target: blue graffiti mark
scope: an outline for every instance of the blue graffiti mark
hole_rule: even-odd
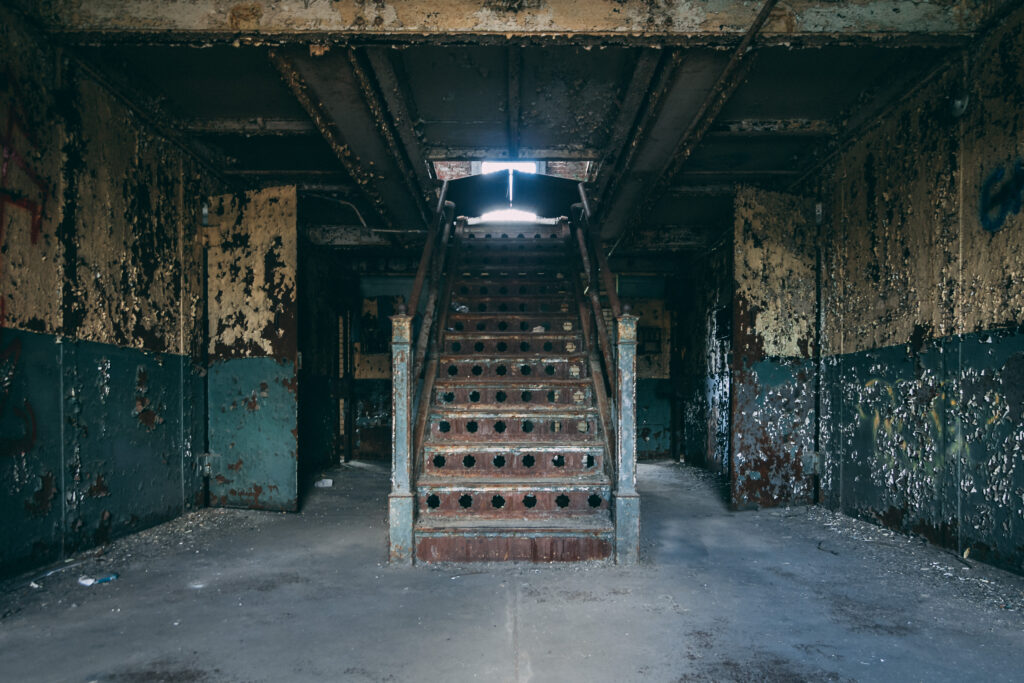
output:
[[[1001,167],[992,172],[982,185],[980,199],[980,220],[984,229],[992,233],[996,233],[1004,227],[1006,219],[1012,214],[1017,214],[1021,211],[1024,198],[1024,164],[1020,159],[1014,163],[1012,175],[1003,183],[1006,173],[1006,169]]]

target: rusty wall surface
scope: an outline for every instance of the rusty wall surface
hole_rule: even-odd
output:
[[[681,455],[683,460],[721,474],[727,474],[729,466],[730,356],[732,341],[732,300],[733,284],[732,269],[733,249],[726,245],[706,255],[687,261],[683,269],[684,277],[671,303],[676,312],[679,361],[677,382],[681,390],[678,400],[682,403]]]
[[[208,383],[209,401],[209,446],[211,454],[210,504],[260,509],[295,510],[298,506],[298,344],[297,266],[297,194],[294,185],[215,197],[211,201],[208,234],[207,273],[210,371]]]
[[[4,157],[0,185],[0,325],[10,328],[53,334],[61,328],[63,194],[61,153],[63,134],[61,127],[47,122],[60,120],[55,55],[5,14],[0,30],[0,44],[4,45],[0,75],[0,138]]]
[[[196,163],[143,126],[135,115],[6,9],[0,9],[0,43],[5,46],[0,62],[0,126],[5,159],[0,198],[0,502],[0,572],[16,571],[166,520],[197,504],[202,483],[197,462],[205,441],[205,397],[202,384],[203,330],[194,322],[203,316],[202,245],[198,237],[200,201],[214,185]]]
[[[1020,68],[1024,54],[1024,11],[1018,11],[927,85],[909,97],[840,154],[830,180],[834,190],[824,247],[822,274],[824,357],[822,365],[821,442],[824,499],[829,505],[1018,571],[1024,571],[1024,397],[1021,393],[1024,350],[1024,217],[1020,212],[1024,186],[1024,78]],[[968,97],[964,116],[955,116],[951,99]]]
[[[802,197],[741,187],[735,199],[733,340],[731,390],[730,476],[733,505],[739,508],[810,503],[816,500],[815,405],[814,360],[816,300],[816,227],[813,220],[813,203]]]
[[[296,292],[297,243],[297,195],[294,186],[246,192],[244,196],[222,195],[213,199],[210,212],[208,267],[209,273],[209,353],[216,359],[263,357],[295,360],[297,349],[295,296]]]

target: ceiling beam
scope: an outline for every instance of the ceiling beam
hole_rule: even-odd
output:
[[[311,120],[341,164],[360,188],[365,196],[378,212],[388,227],[394,227],[394,220],[374,185],[374,179],[371,173],[365,170],[351,152],[338,130],[337,126],[323,106],[321,99],[309,89],[304,79],[289,59],[273,50],[269,54],[269,58],[298,102],[307,113]]]
[[[378,93],[378,89],[367,68],[363,65],[364,55],[354,49],[348,49],[347,54],[352,70],[378,131],[385,143],[395,165],[401,174],[425,225],[431,224],[431,220],[426,204],[428,187],[421,184],[403,146],[396,138],[396,133],[391,119]]]
[[[695,185],[679,186],[671,188],[668,193],[672,198],[706,197],[717,196],[725,196],[734,194],[736,190],[735,184],[707,184],[703,185]]]
[[[658,92],[653,88],[658,74],[658,68],[662,61],[663,51],[646,49],[639,54],[625,93],[620,102],[608,141],[599,159],[603,169],[607,167],[607,172],[600,172],[593,195],[599,199],[603,196],[619,165],[619,161],[630,155],[631,150],[635,150],[639,143],[637,137],[645,121],[652,99],[656,99]]]
[[[372,48],[366,50],[366,55],[373,73],[380,88],[380,92],[391,115],[391,120],[422,188],[430,188],[433,179],[423,151],[423,141],[416,128],[416,117],[412,97],[408,88],[407,79],[396,64],[396,51],[388,49]]]
[[[795,118],[793,119],[750,119],[716,123],[708,130],[707,135],[720,136],[749,136],[776,135],[822,137],[834,137],[839,130],[832,122],[825,120]]]
[[[296,0],[96,0],[48,0],[42,3],[18,0],[20,4],[38,13],[52,30],[72,38],[100,40],[127,36],[169,42],[185,40],[234,41],[244,38],[271,41],[428,40],[434,36],[470,42],[542,37],[591,37],[604,41],[648,40],[652,44],[681,44],[687,41],[722,45],[735,44],[755,19],[756,5],[732,0],[708,0],[700,4],[680,0],[624,4],[619,0],[589,0],[585,3],[508,3],[508,10],[475,0],[447,0],[441,13],[435,0],[381,0],[373,3]],[[889,36],[914,36],[955,37],[971,33],[1010,0],[998,0],[969,4],[939,0],[861,0],[845,4],[840,13],[832,0],[788,0],[765,29],[766,39],[791,44],[806,38],[831,40],[856,39],[878,41]]]
[[[256,117],[254,118],[231,118],[197,119],[187,120],[182,123],[182,129],[186,132],[192,134],[221,134],[255,136],[309,135],[318,133],[317,129],[309,119],[281,119]]]
[[[752,60],[747,57],[759,32],[764,26],[779,0],[765,0],[758,14],[698,109],[690,123],[679,139],[675,149],[656,179],[654,186],[645,196],[634,215],[634,219],[625,228],[619,237],[619,242],[630,231],[645,221],[678,174],[680,170],[710,128],[728,100],[747,74]]]
[[[510,159],[508,152],[498,148],[478,148],[432,146],[426,148],[424,156],[429,161],[482,161]],[[520,147],[519,152],[519,158],[528,160],[587,161],[599,159],[602,153],[599,149],[583,147],[570,147],[536,148]]]

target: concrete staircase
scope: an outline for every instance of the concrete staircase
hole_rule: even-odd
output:
[[[610,451],[598,403],[592,349],[588,348],[581,320],[581,293],[567,224],[461,225],[453,235],[444,290],[439,298],[439,330],[434,350],[436,373],[420,408],[419,433],[413,471],[415,557],[420,561],[573,561],[608,558],[614,553]]]

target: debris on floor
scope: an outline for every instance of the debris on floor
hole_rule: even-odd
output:
[[[116,573],[112,573],[107,575],[96,578],[84,576],[79,577],[78,582],[81,586],[88,587],[99,584],[108,583],[117,580],[120,576]]]

